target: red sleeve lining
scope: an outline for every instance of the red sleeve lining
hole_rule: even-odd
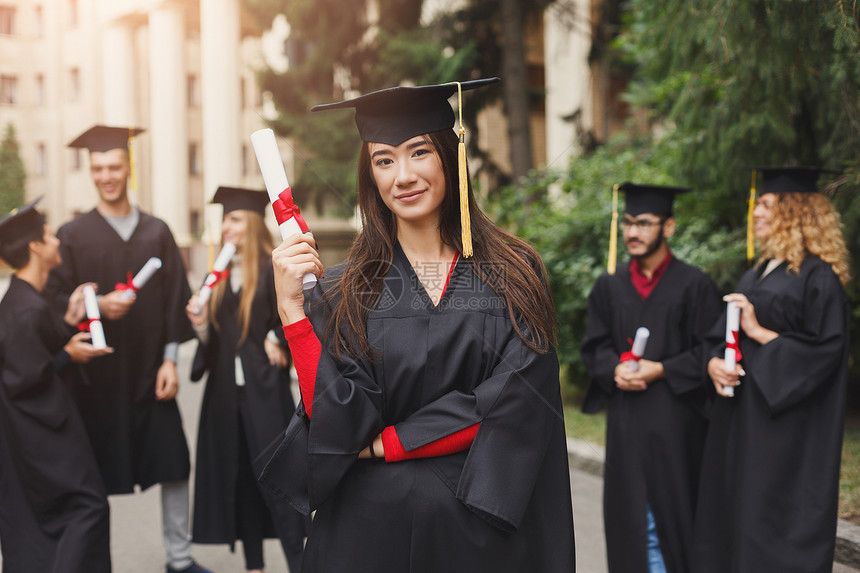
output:
[[[398,437],[394,426],[387,426],[382,433],[382,438],[386,462],[394,462],[412,459],[443,456],[463,451],[470,448],[481,423],[477,423],[473,425],[414,449],[410,451],[406,451]]]
[[[308,318],[299,321],[283,327],[284,334],[290,348],[299,383],[301,396],[307,415],[311,417],[316,376],[321,350],[321,344]]]

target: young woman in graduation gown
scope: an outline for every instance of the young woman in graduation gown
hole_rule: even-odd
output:
[[[73,291],[64,317],[55,313],[42,293],[49,271],[60,262],[59,242],[30,204],[0,222],[0,257],[16,269],[0,307],[0,541],[3,571],[10,573],[44,572],[49,573],[111,572],[109,510],[106,491],[81,419],[60,375],[63,371],[74,368],[70,361],[81,363],[108,353],[112,349],[95,349],[83,339],[89,337],[72,326],[85,318],[82,285]]]
[[[281,332],[276,304],[271,260],[272,240],[263,218],[263,208],[269,205],[266,192],[220,187],[213,200],[224,205],[222,239],[237,246],[229,274],[218,279],[208,304],[198,308],[197,296],[192,297],[186,310],[197,331],[200,341],[192,369],[192,381],[199,381],[205,372],[209,371],[201,411],[198,435],[193,532],[194,543],[232,544],[241,539],[248,571],[263,570],[263,539],[279,536],[291,571],[299,571],[306,518],[287,505],[264,493],[256,482],[251,463],[269,443],[284,431],[296,406],[290,393],[289,358],[284,341],[266,339],[270,331]]]
[[[363,225],[346,262],[323,271],[310,235],[288,237],[273,253],[279,310],[300,381],[302,402],[260,478],[277,495],[305,513],[316,510],[305,551],[303,573],[338,571],[365,572],[569,572],[575,569],[571,498],[557,364],[553,343],[553,310],[541,260],[532,248],[493,225],[478,208],[466,179],[462,180],[475,250],[470,258],[458,206],[458,138],[451,128],[455,119],[446,98],[458,92],[456,84],[382,90],[342,105],[356,108],[356,121],[363,139],[358,168],[358,197]],[[318,286],[303,295],[301,275],[312,272],[320,277]],[[495,80],[462,83],[463,91]]]
[[[817,573],[832,571],[837,519],[838,487],[847,378],[849,308],[843,286],[849,279],[848,257],[838,214],[826,197],[816,192],[817,169],[807,168],[762,170],[764,177],[754,214],[755,232],[763,248],[763,259],[740,279],[737,289],[725,299],[735,301],[741,309],[739,348],[742,358],[734,372],[726,371],[723,358],[725,319],[712,331],[713,353],[707,367],[716,392],[704,456],[696,521],[695,572],[739,573],[767,571]]]

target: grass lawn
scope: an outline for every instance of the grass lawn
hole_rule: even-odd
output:
[[[856,419],[848,422],[844,435],[840,481],[839,504],[839,518],[860,524],[860,421]],[[582,414],[577,406],[567,405],[565,409],[565,423],[568,437],[580,439],[601,445],[605,445],[605,411],[595,415]]]

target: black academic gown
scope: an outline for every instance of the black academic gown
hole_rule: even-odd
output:
[[[604,486],[604,517],[609,568],[612,573],[647,573],[647,503],[651,506],[666,567],[670,573],[682,573],[690,570],[690,552],[696,495],[705,431],[706,376],[703,361],[705,336],[719,316],[720,298],[712,281],[700,271],[674,258],[648,297],[644,301],[631,283],[629,265],[619,266],[615,275],[603,274],[594,285],[588,300],[588,322],[581,348],[583,359],[592,380],[582,409],[588,413],[598,412],[604,405],[608,405]],[[650,336],[643,358],[663,363],[665,378],[651,383],[645,391],[621,391],[615,385],[614,372],[622,352],[630,350],[630,342],[639,327],[648,327]]]
[[[264,347],[264,340],[271,329],[282,334],[277,308],[271,260],[267,258],[260,261],[260,277],[252,307],[248,335],[242,346],[238,345],[241,334],[237,316],[241,293],[226,289],[216,318],[221,330],[216,330],[210,323],[208,344],[198,346],[190,379],[197,381],[209,370],[201,411],[198,435],[195,492],[193,538],[196,543],[218,543],[233,544],[237,539],[236,496],[239,426],[241,422],[248,452],[252,461],[285,430],[296,407],[289,389],[290,381],[288,368],[281,370],[269,363]],[[306,518],[287,504],[275,502],[266,491],[272,518],[267,523],[266,537],[282,537],[286,547],[297,546],[300,550],[306,531]],[[241,359],[245,382],[243,388],[235,385],[235,356]]]
[[[762,266],[746,272],[736,289],[751,300],[759,323],[780,336],[763,346],[740,333],[741,363],[746,373],[733,398],[716,397],[705,450],[696,524],[696,572],[739,573],[770,571],[806,573],[830,572],[833,565],[848,359],[849,305],[844,290],[829,265],[814,256],[808,256],[797,274],[788,272],[786,262],[761,279]],[[723,356],[725,319],[712,331],[713,355]]]
[[[438,308],[433,306],[398,245],[379,301],[370,312],[367,323],[369,340],[376,350],[375,357],[337,356],[324,345],[318,367],[311,420],[300,405],[260,480],[303,513],[316,510],[305,552],[302,573],[341,571],[377,573],[381,571],[497,573],[531,571],[568,573],[575,570],[572,507],[556,353],[539,354],[529,349],[517,335],[502,300],[473,273],[471,260],[459,260]],[[390,463],[357,459],[358,454],[385,426],[392,425],[408,451],[479,422],[480,427],[469,450],[447,456]],[[327,269],[326,278],[311,292],[311,322],[323,342],[331,307],[320,298],[322,291],[331,289],[342,268]]]
[[[14,277],[0,305],[0,355],[3,359],[0,374],[0,508],[0,542],[3,546],[3,573],[58,572],[107,572],[111,571],[109,511],[105,489],[82,423],[72,400],[54,368],[54,357],[70,338],[71,332],[51,310],[47,301],[28,283]]]
[[[163,265],[137,294],[137,299],[126,316],[118,320],[103,319],[106,341],[116,352],[82,366],[87,383],[74,386],[74,393],[109,493],[132,493],[137,483],[143,490],[156,483],[188,479],[190,470],[189,454],[176,400],[160,401],[155,400],[156,374],[163,361],[165,344],[190,340],[194,334],[184,310],[191,293],[180,253],[166,224],[153,216],[140,212],[140,222],[128,242],[124,241],[97,211],[93,210],[62,226],[56,234],[61,241],[62,264],[52,271],[46,290],[62,305],[77,285],[86,282],[97,282],[99,294],[114,291],[116,284],[126,282],[128,273],[136,274],[150,257],[160,257]]]

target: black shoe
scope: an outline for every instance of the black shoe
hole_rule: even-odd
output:
[[[167,565],[166,568],[166,573],[213,573],[213,572],[201,566],[193,560],[190,565],[185,568],[181,569],[175,569]]]

